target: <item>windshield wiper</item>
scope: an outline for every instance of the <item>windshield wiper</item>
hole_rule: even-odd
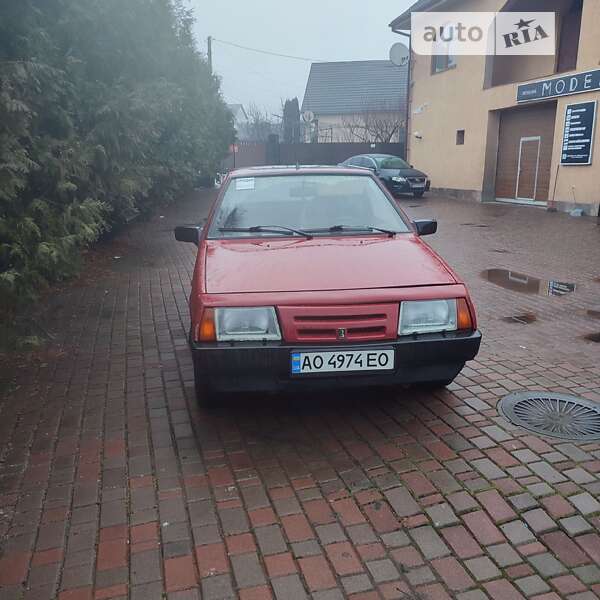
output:
[[[358,225],[354,226],[348,225],[343,225],[335,225],[327,228],[311,229],[307,230],[311,233],[331,233],[348,231],[361,232],[370,231],[374,231],[383,233],[387,234],[391,237],[400,232],[377,227],[373,226],[368,226]]]
[[[287,233],[292,233],[304,237],[309,240],[313,239],[313,237],[310,233],[301,230],[279,225],[256,225],[258,226],[246,227],[220,227],[218,231],[225,233],[272,233],[285,235]]]

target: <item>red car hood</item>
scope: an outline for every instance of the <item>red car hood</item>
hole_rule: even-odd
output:
[[[364,289],[455,284],[456,280],[448,269],[436,255],[412,233],[391,238],[377,236],[300,239],[236,240],[207,240],[205,279],[207,293],[318,291],[335,290]]]

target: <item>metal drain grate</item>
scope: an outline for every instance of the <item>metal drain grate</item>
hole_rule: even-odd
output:
[[[573,396],[543,392],[515,392],[502,399],[498,406],[499,412],[512,423],[533,432],[552,437],[576,441],[588,441],[600,439],[600,404]]]

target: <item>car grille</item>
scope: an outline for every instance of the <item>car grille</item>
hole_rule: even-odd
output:
[[[408,181],[413,184],[424,184],[426,180],[426,178],[424,177],[407,177]]]
[[[397,335],[399,304],[376,304],[374,305],[346,306],[310,306],[306,307],[290,306],[284,306],[278,308],[284,340],[290,342],[317,343],[322,342],[330,343],[361,342],[395,339]]]

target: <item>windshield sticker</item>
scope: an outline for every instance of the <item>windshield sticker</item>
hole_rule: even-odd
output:
[[[235,180],[236,182],[236,190],[255,190],[255,178],[240,178]]]

